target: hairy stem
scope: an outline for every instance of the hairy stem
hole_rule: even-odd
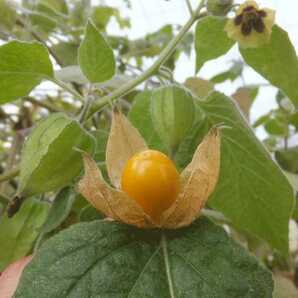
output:
[[[103,97],[97,101],[94,102],[89,111],[87,115],[86,119],[88,119],[93,115],[102,109],[106,104],[115,100],[126,94],[143,82],[158,71],[160,67],[170,56],[174,51],[179,43],[195,22],[206,15],[205,13],[199,13],[203,5],[203,0],[197,10],[192,14],[190,18],[187,22],[181,29],[177,36],[171,40],[171,41],[164,49],[161,53],[157,60],[153,63],[154,64],[139,76],[123,85],[108,95]]]

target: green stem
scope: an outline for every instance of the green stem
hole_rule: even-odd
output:
[[[0,183],[1,183],[5,181],[9,180],[15,177],[19,174],[19,168],[15,168],[0,175]]]
[[[190,18],[187,22],[181,29],[177,36],[171,40],[171,41],[164,49],[161,53],[157,60],[144,72],[139,76],[123,85],[108,95],[103,97],[97,101],[94,102],[89,111],[87,115],[86,120],[99,111],[108,103],[113,101],[128,93],[137,86],[148,79],[151,76],[157,72],[162,64],[165,62],[174,51],[176,47],[186,34],[194,23],[199,19],[200,19],[206,15],[206,13],[199,13],[203,5],[204,1],[202,1],[197,10],[192,14]]]
[[[63,89],[67,91],[82,102],[86,101],[85,100],[84,97],[80,94],[74,89],[67,84],[62,81],[61,81],[56,78],[51,77],[47,77],[47,79],[51,81]]]
[[[165,265],[166,272],[168,283],[170,295],[171,298],[175,298],[175,294],[174,289],[171,272],[170,269],[169,259],[167,245],[166,238],[165,234],[162,234],[161,239],[161,245],[163,253]]]

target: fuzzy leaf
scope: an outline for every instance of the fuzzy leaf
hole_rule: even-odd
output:
[[[0,222],[0,272],[9,264],[26,255],[31,249],[34,242],[39,234],[41,228],[47,216],[49,205],[32,198],[26,200],[19,211],[14,217],[10,218],[5,215],[2,216]]]
[[[39,122],[26,141],[23,148],[21,158],[21,169],[20,176],[19,193],[25,196],[55,190],[68,184],[74,177],[78,175],[82,167],[82,162],[80,153],[73,149],[78,148],[92,153],[95,146],[93,137],[84,130],[77,121],[71,119],[61,113],[56,113]]]
[[[205,119],[192,128],[192,132],[179,149],[176,158],[179,165],[183,167],[187,164],[198,143],[210,128],[216,124],[222,124],[228,127],[222,130],[220,178],[217,185],[208,203],[212,207],[220,211],[238,227],[262,238],[267,241],[270,245],[286,255],[288,250],[288,222],[291,215],[293,204],[293,190],[278,166],[273,162],[269,154],[254,134],[231,100],[220,93],[214,92],[204,101],[199,101],[198,106],[205,115]]]
[[[298,106],[298,89],[296,86],[298,75],[298,62],[297,55],[286,31],[275,25],[272,32],[271,39],[269,43],[261,47],[250,49],[246,49],[240,48],[240,51],[246,63],[265,78],[272,84],[281,89],[290,99],[297,108]]]
[[[33,298],[38,292],[38,298],[71,297],[128,297],[132,298],[149,297],[167,298],[172,297],[181,298],[185,297],[192,298],[237,298],[241,297],[252,298],[260,297],[265,298],[272,297],[273,285],[271,274],[240,246],[228,237],[224,230],[205,218],[201,218],[188,228],[174,231],[166,231],[162,241],[160,230],[145,231],[114,223],[99,221],[77,224],[53,237],[44,245],[25,269],[19,286],[14,298]]]
[[[196,26],[195,35],[196,66],[196,72],[198,72],[205,62],[219,57],[223,55],[233,46],[235,42],[233,40],[229,39],[224,29],[226,22],[226,18],[220,18],[212,16],[208,16],[199,21]]]
[[[45,234],[50,232],[57,228],[61,224],[62,224],[69,214],[71,210],[72,205],[75,199],[76,194],[70,187],[66,187],[59,192],[55,198],[50,209],[48,216],[41,230],[41,233]]]
[[[43,79],[53,76],[53,71],[48,52],[45,46],[39,43],[35,42],[30,43],[18,41],[12,41],[0,46],[0,104],[6,103],[12,101],[29,94],[33,88],[40,84]]]
[[[114,75],[116,66],[113,51],[104,38],[97,30],[93,24],[89,21],[86,27],[85,36],[80,46],[78,51],[79,63],[81,69],[84,74],[90,82],[95,83],[102,82],[111,79]]]

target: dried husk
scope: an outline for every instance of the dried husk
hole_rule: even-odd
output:
[[[181,191],[176,201],[169,209],[164,212],[161,226],[167,228],[174,229],[189,225],[194,221],[199,214],[201,209],[203,208],[208,198],[214,189],[218,179],[220,164],[220,132],[218,128],[212,128],[198,147],[191,162],[183,171],[180,176]]]
[[[135,201],[130,198],[124,192],[112,188],[105,182],[99,169],[96,163],[89,154],[83,152],[83,157],[85,172],[84,177],[79,181],[78,190],[95,208],[103,213],[108,217],[122,222],[142,228],[149,228],[154,226],[148,215],[145,214],[143,210]]]
[[[110,187],[103,179],[101,172],[96,163],[89,154],[83,153],[85,173],[78,185],[78,191],[97,209],[103,213],[108,217],[141,228],[150,228],[161,227],[173,229],[189,225],[196,219],[218,181],[220,162],[220,134],[218,128],[212,128],[198,147],[191,162],[183,171],[180,176],[180,184],[181,190],[175,203],[168,209],[163,214],[161,219],[158,223],[153,221],[143,210],[139,204],[120,189],[121,178],[124,165],[128,159],[138,152],[147,149],[146,144],[138,132],[122,114],[118,111],[113,111],[113,121],[107,151],[107,160],[110,177],[117,189]]]
[[[127,161],[135,154],[139,152],[147,149],[146,143],[138,131],[119,110],[115,108],[112,115],[112,122],[111,129],[108,140],[106,152],[106,162],[108,174],[110,179],[112,183],[116,188],[120,188],[121,184],[121,178],[124,167]]]

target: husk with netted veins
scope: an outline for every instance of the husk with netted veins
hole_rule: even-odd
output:
[[[94,207],[103,213],[108,217],[121,222],[143,228],[152,228],[161,227],[170,229],[174,229],[189,225],[196,219],[216,185],[219,176],[220,160],[220,132],[219,128],[211,128],[196,150],[191,161],[180,175],[180,192],[175,202],[168,209],[164,211],[159,221],[157,222],[144,212],[141,206],[120,189],[121,176],[126,161],[131,158],[134,154],[147,149],[146,143],[138,131],[120,111],[114,109],[112,119],[112,125],[108,141],[106,155],[106,160],[109,178],[115,188],[111,187],[104,179],[96,163],[89,154],[83,153],[84,168],[85,172],[83,178],[79,181],[77,189]]]

